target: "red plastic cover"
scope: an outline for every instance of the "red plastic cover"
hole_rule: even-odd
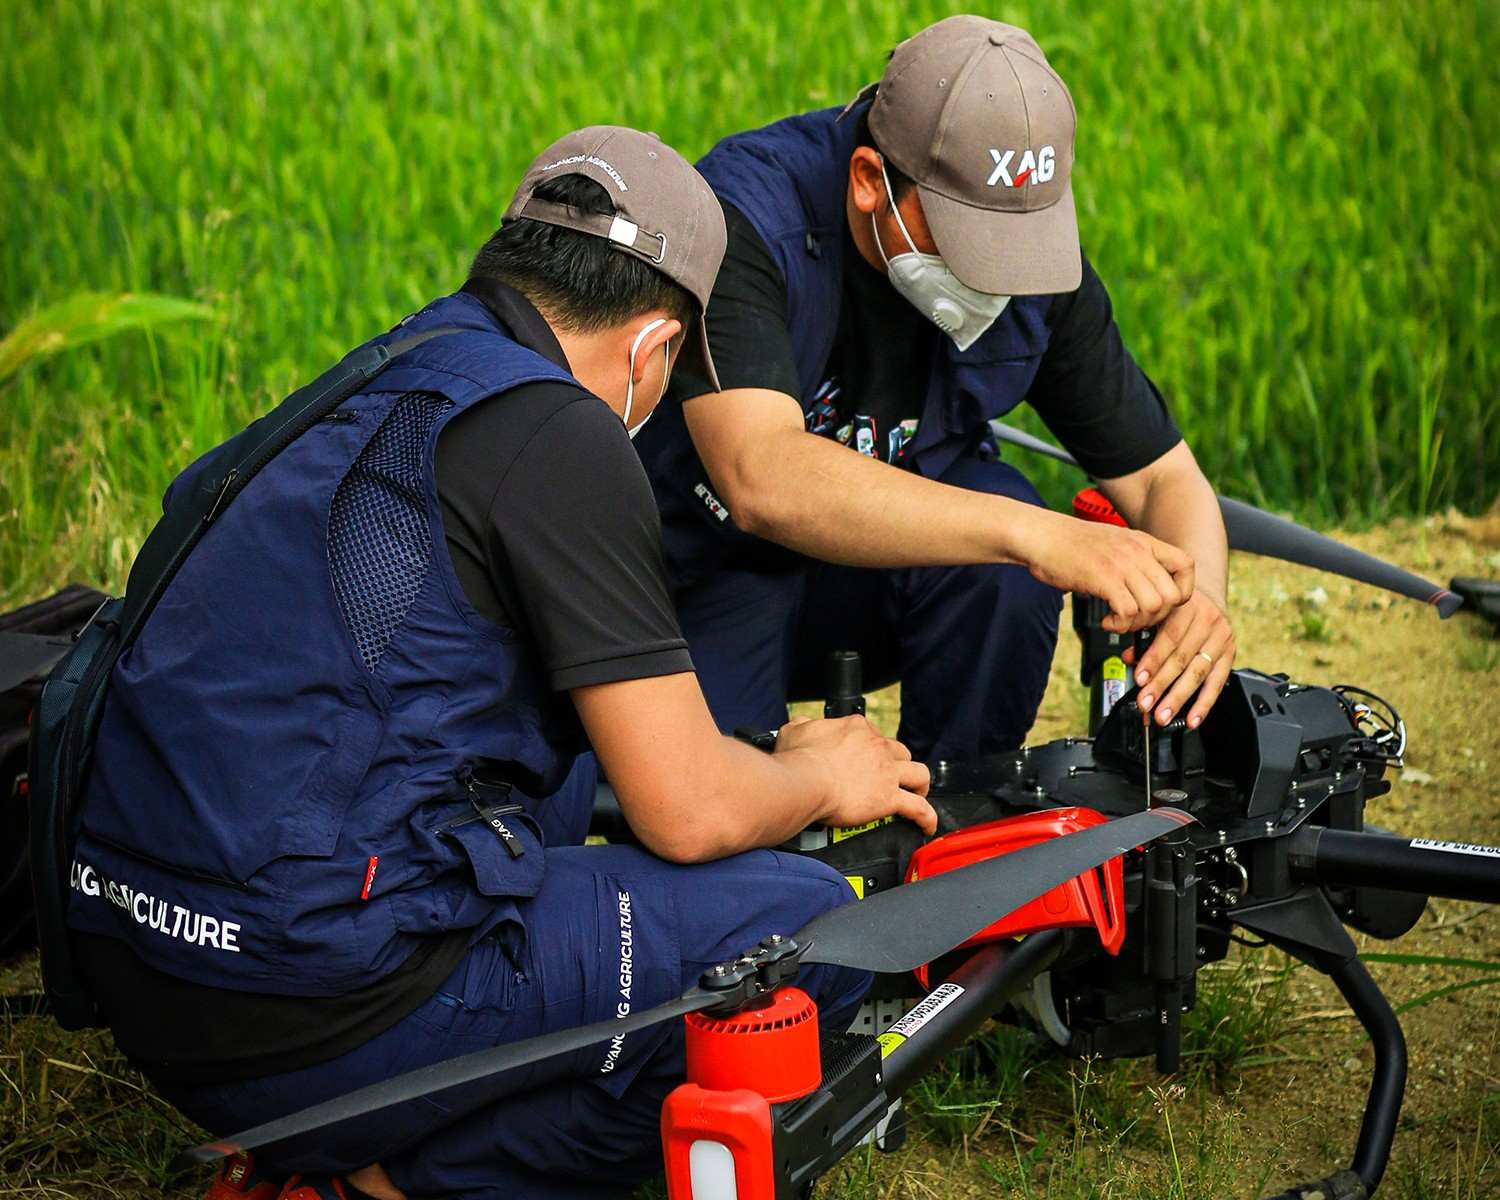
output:
[[[1077,877],[1008,914],[962,944],[966,948],[1050,929],[1091,926],[1098,931],[1104,950],[1117,955],[1125,937],[1122,859],[1116,857],[1097,870]],[[1107,818],[1089,808],[1070,807],[1025,814],[970,827],[936,839],[915,851],[908,869],[906,881],[930,877],[1105,822]],[[918,974],[926,987],[925,968]]]

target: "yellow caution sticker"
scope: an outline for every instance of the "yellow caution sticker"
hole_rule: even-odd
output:
[[[888,1031],[877,1036],[877,1040],[879,1044],[881,1057],[883,1059],[888,1056],[903,1043],[907,1040],[906,1035]]]
[[[1127,668],[1123,660],[1117,656],[1111,656],[1104,661],[1101,670],[1103,700],[1102,709],[1106,715],[1122,699],[1127,689]]]
[[[845,877],[853,889],[858,899],[863,900],[865,897],[865,881],[863,875],[846,875]]]
[[[852,827],[830,827],[830,838],[832,843],[836,843],[869,831],[883,825],[892,823],[896,819],[892,816],[875,821]]]

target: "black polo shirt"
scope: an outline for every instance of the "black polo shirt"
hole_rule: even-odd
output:
[[[1046,317],[1051,339],[1026,400],[1094,478],[1116,478],[1149,465],[1182,440],[1161,395],[1124,346],[1105,286],[1085,256],[1080,288],[1054,298]],[[839,324],[825,374],[839,418],[830,425],[835,430],[858,415],[872,418],[880,447],[888,432],[903,421],[921,418],[934,356],[944,336],[889,284],[887,277],[864,260],[845,227]],[[787,316],[786,282],[771,253],[747,217],[726,203],[727,249],[706,313],[712,355],[723,389],[762,388],[802,397]],[[673,400],[688,400],[713,391],[702,372],[686,361],[678,366],[670,389]]]
[[[526,384],[471,406],[444,426],[436,447],[436,487],[450,560],[470,606],[493,623],[517,629],[558,692],[586,685],[692,671],[692,665],[669,595],[661,548],[659,518],[648,480],[618,415],[578,384],[548,380]],[[437,992],[465,955],[470,931],[458,930],[426,938],[401,967],[355,992],[332,998],[302,998],[219,989],[181,980],[142,963],[125,943],[109,937],[75,934],[81,968],[121,1049],[153,1078],[166,1083],[212,1083],[283,1073],[335,1058],[396,1024]],[[474,279],[464,289],[485,304],[513,339],[567,370],[566,356],[545,320],[521,294],[498,281]],[[569,700],[559,696],[556,720],[577,721]]]

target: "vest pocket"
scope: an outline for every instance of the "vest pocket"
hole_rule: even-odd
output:
[[[544,872],[544,849],[537,825],[523,812],[500,812],[491,820],[481,819],[463,820],[442,829],[442,836],[456,843],[463,851],[470,865],[477,890],[485,896],[531,897],[539,890]]]

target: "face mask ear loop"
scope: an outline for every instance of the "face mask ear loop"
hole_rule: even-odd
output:
[[[912,253],[916,254],[920,253],[911,238],[902,218],[887,174],[883,154],[881,160],[881,167],[882,175],[891,207],[899,228]],[[879,242],[879,238],[877,233],[877,245]],[[882,256],[884,259],[884,253],[882,248]]]
[[[628,431],[630,425],[630,416],[633,403],[634,361],[641,342],[655,329],[666,323],[666,318],[659,318],[642,327],[633,341],[629,353],[627,380],[627,392],[622,420]]]

